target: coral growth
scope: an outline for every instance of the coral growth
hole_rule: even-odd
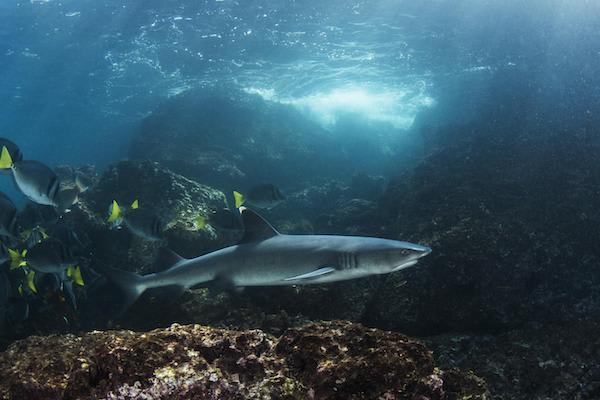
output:
[[[80,335],[33,337],[12,344],[6,352],[0,354],[0,399],[70,399],[338,399],[484,399],[488,397],[485,384],[474,376],[455,371],[445,373],[434,367],[432,355],[423,344],[400,334],[381,331],[346,322],[335,321],[308,325],[285,332],[279,339],[257,330],[231,331],[195,325],[177,325],[144,333],[127,331],[93,332]]]

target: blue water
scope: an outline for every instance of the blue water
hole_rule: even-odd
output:
[[[591,103],[599,98],[598,77],[599,52],[598,1],[541,1],[430,0],[408,1],[391,0],[353,1],[237,1],[225,0],[191,1],[142,0],[125,1],[67,0],[34,0],[26,1],[5,1],[0,4],[0,134],[19,143],[27,158],[42,160],[50,165],[93,163],[101,170],[110,163],[127,156],[129,136],[141,119],[167,98],[192,88],[228,83],[272,101],[292,105],[327,128],[334,126],[342,116],[350,114],[369,121],[390,125],[398,135],[414,135],[421,124],[467,120],[479,111],[482,102],[494,101],[495,91],[514,84],[517,91],[525,89],[531,91],[532,116],[540,106],[576,108],[584,113],[597,113]]]

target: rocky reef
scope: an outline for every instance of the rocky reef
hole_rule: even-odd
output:
[[[153,243],[154,247],[166,245],[185,256],[192,257],[220,246],[218,239],[213,230],[197,228],[195,218],[206,215],[225,206],[225,197],[223,193],[215,189],[188,179],[155,162],[133,162],[123,161],[111,167],[104,173],[96,186],[83,196],[79,209],[89,209],[95,218],[101,218],[106,230],[106,219],[108,207],[115,198],[122,206],[127,207],[135,200],[139,200],[139,206],[152,211],[161,220],[164,227],[164,241]],[[135,242],[125,241],[130,249],[144,249],[145,242],[128,233],[120,232]],[[131,269],[139,270],[139,254]],[[118,243],[114,236],[105,242]],[[120,253],[113,249],[110,253]]]
[[[596,361],[600,355],[600,325],[597,313],[567,323],[532,324],[500,334],[479,335],[470,333],[458,334],[446,334],[429,338],[425,341],[436,356],[436,360],[443,369],[459,368],[474,371],[486,381],[494,399],[504,400],[521,399],[567,399],[590,400],[600,398],[600,367]]]
[[[559,323],[586,316],[600,309],[597,293],[600,286],[600,273],[594,266],[600,264],[600,251],[595,239],[600,233],[600,215],[594,205],[598,201],[597,188],[600,184],[600,171],[595,155],[599,145],[594,133],[581,129],[576,140],[565,136],[549,137],[539,133],[513,135],[485,133],[491,126],[472,124],[467,126],[447,127],[438,131],[441,140],[453,139],[431,155],[411,172],[395,180],[382,200],[381,207],[387,214],[391,231],[410,239],[420,238],[436,249],[425,268],[412,269],[404,277],[392,276],[380,287],[379,294],[386,302],[377,302],[366,322],[390,329],[400,329],[428,335],[449,330],[491,332],[519,327],[527,323]],[[397,289],[405,278],[407,284]]]
[[[218,88],[210,90],[191,90],[169,99],[144,119],[131,144],[130,155],[132,159],[156,161],[177,173],[202,183],[222,189],[243,189],[260,182],[268,182],[281,185],[293,182],[306,182],[319,178],[338,178],[355,174],[380,172],[393,158],[394,151],[390,149],[389,140],[386,146],[380,145],[374,137],[367,140],[363,135],[352,135],[347,128],[342,132],[330,133],[292,107],[269,101],[233,88]],[[335,140],[339,135],[344,135],[345,141]]]
[[[64,347],[64,354],[84,359],[87,370],[55,353],[44,373],[57,373],[22,387],[15,383],[2,390],[59,390],[60,398],[118,398],[192,394],[200,398],[252,396],[279,398],[352,398],[337,385],[352,388],[359,398],[476,398],[484,393],[479,379],[454,369],[471,370],[486,379],[495,398],[513,399],[598,398],[599,373],[593,362],[598,356],[598,325],[592,317],[600,314],[600,247],[600,214],[597,210],[600,167],[596,160],[600,144],[591,126],[584,125],[549,136],[521,115],[513,98],[502,110],[490,111],[473,122],[421,129],[429,154],[409,171],[401,168],[391,182],[367,173],[340,177],[315,174],[322,165],[297,161],[318,151],[294,146],[309,126],[251,96],[238,98],[206,96],[195,93],[173,99],[145,120],[130,152],[137,160],[118,163],[99,176],[71,212],[60,217],[70,227],[86,236],[85,288],[78,288],[79,310],[36,297],[31,302],[31,318],[16,326],[12,336],[0,339],[2,348],[18,337],[111,328],[145,330],[177,323],[209,325],[213,328],[178,326],[143,334],[120,331],[29,339],[13,344],[0,365],[16,365],[15,374],[0,375],[3,382],[17,382],[17,374],[33,377],[34,364],[23,364]],[[162,293],[146,293],[124,319],[114,321],[111,306],[119,301],[119,293],[108,285],[100,272],[105,265],[144,273],[153,272],[156,250],[164,245],[190,258],[234,242],[211,228],[199,229],[193,220],[225,205],[225,194],[207,185],[240,186],[251,176],[263,177],[273,172],[274,178],[291,182],[284,204],[262,213],[283,233],[355,234],[400,239],[429,245],[435,250],[416,267],[399,273],[325,285],[298,287],[248,288],[242,293],[217,293],[196,287],[175,300]],[[163,242],[146,242],[123,230],[112,230],[106,222],[106,209],[114,198],[126,206],[137,198],[163,218],[166,228]],[[343,322],[308,324],[312,321],[340,319],[425,338],[435,356],[406,337]],[[137,368],[123,358],[131,352],[163,355]],[[223,146],[206,146],[196,137],[207,128],[200,120],[209,113],[214,130],[206,139]],[[408,359],[420,360],[408,376],[386,375],[383,367],[404,368]],[[31,213],[36,221],[45,220],[48,209],[30,206],[23,217]],[[216,336],[233,343],[243,336],[247,347],[229,349]],[[273,133],[279,117],[290,124],[282,137]],[[238,119],[216,113],[224,109],[240,111]],[[201,344],[196,335],[210,337],[217,347]],[[325,162],[339,163],[348,154],[345,150]],[[164,348],[175,347],[178,357],[163,354]],[[181,356],[189,350],[200,355],[197,360]],[[359,353],[339,352],[351,345],[360,349]],[[508,121],[500,118],[507,109],[515,116]],[[236,363],[253,353],[256,361]],[[61,175],[70,176],[74,171],[60,168]],[[277,167],[283,158],[290,169]],[[201,117],[189,110],[205,109]],[[185,118],[171,118],[181,110]],[[263,159],[257,166],[247,160]]]
[[[174,173],[156,163],[124,161],[110,167],[100,177],[90,168],[84,167],[76,171],[68,167],[58,167],[57,171],[66,185],[73,185],[74,173],[82,173],[90,183],[88,190],[80,194],[78,202],[72,206],[70,212],[59,215],[50,207],[30,205],[20,214],[20,221],[24,230],[40,227],[50,236],[60,235],[62,240],[66,234],[76,242],[69,243],[80,256],[80,260],[85,286],[76,288],[79,301],[77,310],[66,303],[60,289],[52,288],[47,291],[41,287],[38,294],[28,293],[22,298],[29,303],[29,318],[6,326],[0,334],[0,346],[15,338],[36,334],[76,332],[82,329],[102,329],[106,327],[120,301],[120,292],[111,289],[102,273],[104,268],[111,267],[143,273],[154,272],[157,250],[162,246],[166,246],[190,258],[225,245],[226,238],[219,236],[209,226],[201,230],[195,223],[196,218],[221,208],[225,205],[225,197],[220,191],[197,183]],[[136,198],[142,207],[157,215],[164,226],[163,241],[148,241],[138,237],[124,228],[116,229],[107,222],[108,207],[115,199],[124,207],[128,207]],[[145,326],[155,327],[156,320],[152,319]]]
[[[444,372],[436,367],[431,352],[421,343],[398,333],[385,332],[346,322],[333,321],[308,325],[288,330],[277,338],[258,330],[232,331],[197,325],[177,325],[144,333],[125,331],[92,332],[79,335],[32,337],[12,344],[6,352],[0,354],[0,399],[147,399],[418,399],[422,400],[463,399],[487,399],[489,395],[483,381],[472,374],[453,369]]]

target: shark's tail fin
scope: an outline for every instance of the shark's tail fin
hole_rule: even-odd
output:
[[[125,297],[120,311],[119,316],[123,314],[139,297],[148,287],[146,278],[138,274],[132,272],[111,268],[105,268],[102,272],[114,283],[121,289]]]

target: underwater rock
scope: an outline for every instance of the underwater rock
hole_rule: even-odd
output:
[[[345,181],[340,179],[316,179],[301,189],[290,193],[286,193],[286,200],[276,207],[268,211],[270,219],[279,231],[286,233],[339,234],[357,234],[361,232],[367,234],[374,235],[372,227],[380,225],[381,221],[377,208],[384,181],[384,177],[358,174]]]
[[[82,191],[87,191],[94,187],[99,182],[99,176],[96,170],[96,167],[92,165],[87,165],[75,167],[68,165],[59,165],[53,169],[59,178],[61,185],[61,189],[66,188],[73,188],[79,185]]]
[[[532,324],[517,330],[495,335],[446,334],[426,339],[428,347],[432,348],[441,368],[447,373],[456,367],[462,370],[473,370],[486,381],[494,399],[506,400],[555,399],[598,399],[600,394],[600,366],[597,361],[599,356],[600,342],[600,321],[598,313],[585,318],[565,324]]]
[[[316,124],[305,119],[291,107],[267,103],[259,97],[235,90],[220,91],[212,90],[193,90],[169,99],[143,121],[138,134],[134,136],[129,155],[134,159],[149,159],[157,161],[178,173],[200,182],[222,188],[246,189],[246,185],[262,182],[288,182],[296,180],[312,165],[305,160],[314,160],[315,164],[319,164],[319,146],[328,148],[334,145],[332,141],[326,144],[326,133]],[[314,173],[317,167],[311,167]]]
[[[350,235],[362,235],[369,234],[373,235],[380,221],[377,208],[377,202],[356,198],[346,201],[340,202],[333,212],[329,214],[321,214],[317,220],[317,226],[320,232],[339,233]]]
[[[390,275],[375,294],[370,311],[362,322],[385,329],[401,330],[412,334],[429,335],[448,331],[491,332],[516,328],[528,322],[544,323],[565,321],[600,310],[600,302],[595,294],[600,286],[600,248],[597,243],[600,232],[597,189],[600,185],[600,166],[597,162],[598,139],[592,132],[584,129],[571,134],[548,135],[543,132],[516,132],[508,135],[500,123],[493,121],[500,126],[484,122],[440,128],[438,134],[443,144],[411,172],[400,176],[391,183],[381,202],[381,210],[387,217],[389,232],[411,241],[422,241],[434,249],[433,253],[423,264],[400,275]]]
[[[229,190],[243,190],[257,183],[286,184],[310,181],[317,177],[326,178],[351,176],[357,172],[370,173],[371,169],[365,171],[364,163],[356,160],[380,160],[379,167],[385,159],[390,159],[391,155],[382,150],[360,147],[360,153],[356,152],[355,143],[342,133],[344,141],[324,129],[291,106],[266,101],[259,97],[234,89],[204,89],[191,90],[169,99],[144,119],[132,141],[129,154],[132,159],[154,160],[182,175],[208,185]]]
[[[114,315],[123,295],[105,281],[102,272],[106,266],[144,273],[155,272],[155,259],[159,246],[167,246],[187,257],[197,256],[204,252],[223,246],[226,239],[219,236],[210,228],[198,229],[194,222],[196,216],[224,207],[224,194],[214,189],[198,184],[172,172],[156,163],[146,162],[122,162],[109,168],[99,179],[92,172],[82,169],[58,168],[60,176],[65,178],[66,185],[74,185],[75,173],[86,173],[92,183],[87,191],[80,194],[78,202],[71,207],[71,211],[60,215],[51,207],[30,205],[20,214],[20,221],[28,230],[39,224],[51,238],[66,231],[76,234],[78,243],[76,248],[85,284],[76,288],[79,303],[77,311],[65,303],[61,291],[28,296],[29,318],[21,323],[12,325],[6,337],[0,338],[0,345],[5,346],[5,341],[33,334],[64,333],[90,329],[103,329]],[[156,242],[147,241],[134,235],[126,229],[111,229],[107,221],[107,210],[113,199],[117,199],[124,207],[128,207],[135,198],[139,200],[140,207],[146,207],[159,216],[165,224],[164,240]],[[144,326],[157,327],[156,318],[165,318],[171,314],[159,315],[145,308],[141,308],[140,321],[150,321]],[[177,321],[175,312],[167,321],[160,320],[163,324]]]
[[[431,400],[454,399],[485,399],[489,396],[484,382],[471,374],[455,370],[444,372],[436,368],[430,351],[421,343],[400,334],[381,331],[342,321],[334,321],[308,325],[287,331],[277,339],[258,330],[231,331],[196,325],[177,325],[144,333],[125,331],[92,332],[79,335],[32,337],[12,344],[5,353],[0,353],[0,399],[64,399],[224,399],[427,399]]]
[[[104,173],[95,187],[82,195],[82,210],[90,209],[86,218],[101,226],[102,237],[102,248],[95,249],[94,255],[103,259],[108,254],[121,259],[108,265],[118,265],[122,268],[135,270],[139,272],[148,271],[154,260],[156,248],[165,245],[186,257],[197,256],[206,251],[212,250],[220,244],[215,232],[209,228],[200,230],[195,223],[195,219],[199,216],[205,215],[224,206],[225,200],[223,193],[207,186],[202,185],[174,173],[160,164],[152,162],[135,162],[123,161],[111,167]],[[108,208],[114,199],[124,208],[128,208],[134,200],[138,200],[140,209],[149,210],[159,218],[164,226],[164,241],[154,242],[145,240],[130,233],[125,228],[109,230],[109,226],[106,221]],[[128,254],[127,261],[123,259],[122,254]]]

